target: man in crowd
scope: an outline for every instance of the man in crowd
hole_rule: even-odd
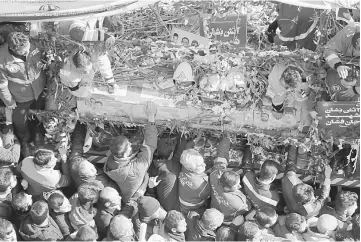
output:
[[[30,41],[28,36],[21,32],[13,32],[8,35],[7,43],[1,46],[0,51],[0,97],[4,103],[8,108],[13,109],[13,122],[16,134],[21,142],[23,156],[26,157],[30,154],[30,143],[32,140],[32,135],[29,129],[27,116],[30,108],[40,109],[44,108],[43,90],[46,82],[46,77],[42,67],[41,56],[42,52],[38,46]]]
[[[328,70],[326,81],[332,95],[333,100],[338,101],[355,101],[359,100],[360,95],[360,80],[359,67],[351,64],[346,66],[345,62],[340,59],[341,55],[350,58],[355,58],[358,62],[360,54],[360,24],[358,23],[352,22],[334,36],[327,44],[324,51],[324,57],[327,63],[332,68]]]

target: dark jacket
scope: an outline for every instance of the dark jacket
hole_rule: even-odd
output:
[[[102,205],[99,204],[97,208],[98,209],[97,212],[96,216],[94,218],[98,233],[99,238],[101,239],[105,237],[111,220],[114,216],[118,215],[119,211],[118,209],[110,209],[106,208]]]
[[[112,155],[109,157],[104,166],[104,171],[110,178],[116,182],[120,189],[122,198],[125,203],[127,203],[140,187],[151,163],[153,158],[153,154],[157,146],[157,129],[155,125],[148,123],[145,128],[144,143],[139,153],[135,153],[130,157],[117,159]]]
[[[13,105],[14,101],[22,103],[37,99],[44,89],[46,80],[45,72],[43,71],[41,58],[42,52],[34,43],[31,43],[30,52],[26,58],[26,62],[13,56],[9,51],[8,44],[5,44],[0,47],[0,97],[7,106]]]
[[[216,235],[214,231],[209,230],[205,229],[201,222],[201,216],[196,212],[193,211],[189,212],[186,219],[187,223],[187,229],[185,233],[186,242],[187,241],[215,241]]]
[[[51,210],[49,214],[51,214],[50,215],[56,223],[64,236],[64,237],[74,232],[74,229],[71,224],[69,218],[69,214],[67,213],[57,213]]]
[[[267,206],[276,209],[277,206],[280,199],[279,196],[277,189],[276,189],[270,185],[259,182],[258,177],[255,173],[254,171],[248,171],[244,176],[242,180],[244,188],[245,194],[252,200],[253,204],[257,205],[259,207]]]
[[[40,227],[37,225],[35,225],[31,219],[30,215],[25,218],[25,219],[21,224],[19,229],[21,237],[25,240],[28,241],[40,241],[49,240],[53,241],[58,240],[62,240],[63,238],[62,232],[54,220],[50,217],[49,216],[49,221],[48,225],[44,227]]]
[[[219,180],[222,175],[226,170],[228,162],[229,156],[230,142],[229,138],[223,138],[220,143],[217,150],[217,157],[214,163],[210,176],[210,183],[212,188],[211,199],[211,207],[215,208],[224,214],[224,222],[228,223],[232,221],[236,216],[245,214],[245,213],[250,210],[251,206],[250,202],[247,200],[245,195],[239,190],[232,192],[224,192],[223,188],[219,185]]]
[[[303,205],[296,202],[293,197],[293,188],[298,184],[303,183],[297,176],[296,172],[290,171],[285,174],[282,180],[282,191],[287,207],[290,212],[297,213],[308,218],[310,218],[319,215],[321,209],[324,205],[326,199],[329,195],[330,189],[330,179],[325,179],[324,184],[323,182],[321,194],[315,201],[311,201],[308,203]]]
[[[145,238],[147,240],[149,239],[151,235],[155,234],[159,234],[161,230],[162,224],[163,226],[163,221],[161,220],[155,219],[148,222],[142,221],[139,217],[139,213],[137,213],[133,218],[132,220],[134,228],[134,231],[137,237],[139,238],[140,228],[142,223],[146,223],[147,225],[146,233]]]
[[[280,3],[278,6],[278,10],[279,16],[277,17],[277,21],[278,27],[281,31],[278,37],[282,44],[286,46],[291,50],[298,48],[300,49],[304,48],[312,51],[316,49],[316,45],[313,40],[315,33],[319,18],[314,16],[317,14],[315,9]]]
[[[157,193],[159,201],[161,205],[167,212],[171,210],[175,210],[179,211],[179,201],[178,178],[179,174],[181,170],[180,157],[182,153],[186,148],[186,140],[179,137],[171,160],[158,160],[154,161],[154,165],[157,170],[158,178],[160,182],[156,188]]]

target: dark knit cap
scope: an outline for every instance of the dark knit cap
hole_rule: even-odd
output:
[[[155,198],[146,196],[143,196],[138,199],[138,203],[139,217],[141,219],[152,216],[160,207],[160,204]]]
[[[34,224],[39,225],[43,223],[49,216],[49,212],[48,205],[45,201],[38,201],[34,203],[30,211],[30,215],[32,220],[34,223]]]

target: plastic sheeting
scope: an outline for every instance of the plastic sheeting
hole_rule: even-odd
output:
[[[360,3],[360,0],[274,0],[274,2],[286,3],[287,4],[299,6],[304,7],[319,9],[326,9],[347,8],[354,8],[359,7]]]
[[[2,0],[0,4],[0,22],[28,22],[51,21],[59,21],[72,20],[82,18],[94,18],[113,15],[129,11],[155,3],[158,0],[58,0],[54,1],[46,0]]]

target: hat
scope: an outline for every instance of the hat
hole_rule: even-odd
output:
[[[91,177],[96,176],[97,171],[96,170],[95,166],[87,160],[86,159],[82,159],[84,160],[80,161],[77,167],[77,169],[79,177],[83,178],[87,177]]]
[[[317,221],[317,226],[318,232],[324,234],[329,231],[334,231],[336,230],[338,226],[338,222],[336,218],[333,216],[328,214],[324,214],[320,216]]]
[[[133,235],[133,225],[131,221],[123,215],[118,215],[114,217],[113,218],[109,226],[109,234],[112,240],[119,240],[125,237],[128,237]]]
[[[138,199],[138,203],[139,215],[140,219],[141,219],[152,216],[160,207],[160,204],[155,198],[151,197],[143,196]]]

